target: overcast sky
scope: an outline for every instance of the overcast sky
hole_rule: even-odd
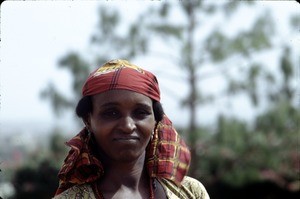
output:
[[[72,119],[68,116],[57,119],[54,115],[48,102],[40,100],[39,94],[43,88],[45,88],[50,81],[55,82],[61,91],[68,94],[70,91],[69,87],[70,77],[66,71],[57,69],[57,63],[58,59],[70,51],[86,52],[88,49],[89,40],[92,33],[95,29],[97,21],[97,10],[100,4],[110,7],[117,7],[126,13],[127,20],[131,20],[137,13],[150,4],[158,4],[158,1],[148,1],[143,1],[103,1],[6,1],[1,4],[1,40],[0,85],[1,102],[0,113],[0,131],[7,127],[8,124],[24,122],[44,124],[50,126],[57,124],[69,126]],[[280,20],[284,20],[289,13],[299,11],[299,4],[296,2],[288,2],[281,4],[274,1],[267,1],[275,13],[275,18],[277,23],[284,23]],[[187,116],[186,111],[178,110],[180,106],[163,93],[163,103],[168,114],[174,123],[184,123],[182,116]],[[150,60],[146,60],[144,65],[147,70],[150,65]],[[297,42],[299,47],[299,36]],[[144,63],[141,60],[138,64]]]

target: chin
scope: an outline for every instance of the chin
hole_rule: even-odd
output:
[[[121,162],[128,163],[135,162],[139,160],[140,160],[144,161],[145,157],[145,153],[139,154],[135,153],[137,152],[133,153],[127,152],[128,153],[123,153],[118,156],[119,157],[115,159]]]

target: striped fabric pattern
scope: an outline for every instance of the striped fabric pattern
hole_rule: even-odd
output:
[[[167,116],[164,116],[163,120],[158,123],[152,140],[148,147],[148,158],[146,163],[150,177],[159,177],[168,179],[174,181],[178,186],[186,174],[187,174],[190,162],[191,157],[190,152],[184,141],[177,132],[170,121]]]

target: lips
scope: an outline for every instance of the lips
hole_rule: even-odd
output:
[[[140,140],[139,137],[135,136],[127,136],[125,137],[117,137],[112,140],[115,141],[125,141],[123,142],[130,141],[139,141]]]

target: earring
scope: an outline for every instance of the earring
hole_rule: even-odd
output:
[[[150,140],[152,140],[154,136],[154,129],[151,134],[151,136]]]

